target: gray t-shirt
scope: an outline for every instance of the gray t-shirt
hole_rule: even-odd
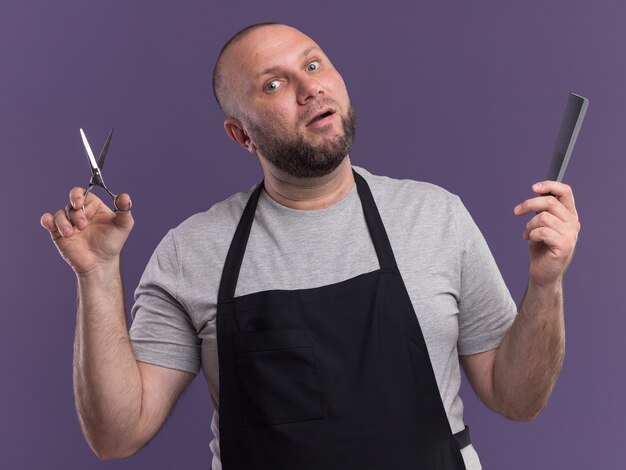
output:
[[[458,394],[461,380],[458,356],[473,354],[497,348],[514,319],[517,309],[482,235],[458,197],[432,184],[375,176],[361,168],[354,168],[369,184],[386,229],[401,273],[421,326],[449,422],[454,433],[463,429],[463,404]],[[213,469],[219,470],[219,383],[216,326],[217,293],[227,250],[251,191],[236,194],[205,212],[193,216],[167,234],[154,252],[135,293],[130,333],[134,354],[139,361],[195,373],[202,367],[215,410],[211,426],[216,438],[209,445],[214,454]],[[359,196],[354,186],[349,194],[329,208],[311,211],[294,210],[280,205],[263,192],[259,200],[236,290],[236,296],[265,290],[311,288],[336,283],[379,268],[377,257],[365,222]],[[462,451],[468,470],[481,469],[478,457],[471,445]]]

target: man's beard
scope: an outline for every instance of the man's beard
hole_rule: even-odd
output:
[[[288,141],[273,133],[268,132],[260,127],[255,123],[249,122],[248,125],[255,138],[255,143],[259,153],[277,168],[296,178],[312,178],[327,175],[338,167],[350,151],[355,137],[356,127],[356,119],[354,107],[350,104],[347,115],[341,119],[343,134],[334,140],[328,139],[324,140],[320,145],[315,145],[305,141],[301,132],[295,139]]]

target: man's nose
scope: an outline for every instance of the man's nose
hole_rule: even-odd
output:
[[[319,94],[323,94],[324,90],[320,82],[316,79],[307,75],[306,77],[301,78],[298,91],[298,103],[302,105],[306,104],[309,100],[317,98]]]

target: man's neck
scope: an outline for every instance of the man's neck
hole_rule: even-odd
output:
[[[346,156],[340,165],[332,172],[322,177],[310,178],[294,178],[277,169],[260,157],[265,180],[265,189],[269,196],[280,204],[289,208],[301,210],[318,210],[332,206],[348,194],[354,185],[354,180],[349,156]]]

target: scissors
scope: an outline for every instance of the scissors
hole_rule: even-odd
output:
[[[101,172],[103,167],[113,133],[114,129],[111,130],[101,151],[97,163],[96,161],[86,136],[82,128],[81,127],[80,131],[84,147],[92,169],[92,175],[87,189],[84,194],[85,199],[89,192],[96,186],[102,187],[112,198],[114,207],[116,212],[125,212],[131,209],[130,208],[123,210],[116,205],[118,195],[114,194],[108,189],[103,180]]]

